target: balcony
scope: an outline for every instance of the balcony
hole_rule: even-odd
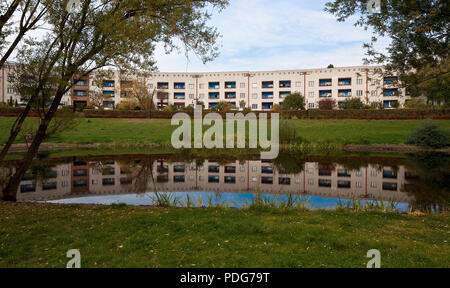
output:
[[[272,92],[263,92],[262,95],[262,99],[273,99],[274,93]]]
[[[399,96],[398,89],[394,88],[396,89],[384,89],[383,95],[386,97],[392,97]]]
[[[338,181],[337,187],[339,188],[350,189],[351,187],[351,181],[340,181],[342,180]]]
[[[338,81],[338,85],[341,86],[347,86],[352,85],[352,79],[350,78],[339,78]]]
[[[392,108],[398,106],[398,101],[396,100],[394,101],[384,101],[383,104],[384,102],[384,107],[387,108]]]
[[[398,77],[384,77],[384,82],[383,80],[384,85],[394,85],[398,84]]]
[[[291,81],[280,81],[279,86],[279,88],[290,88],[291,86]]]
[[[169,83],[167,82],[158,82],[157,85],[157,89],[163,89],[161,90],[169,89]]]
[[[319,82],[319,86],[321,87],[325,87],[332,86],[332,79],[320,79]]]
[[[177,100],[184,100],[185,98],[185,93],[174,93],[174,99]]]
[[[220,82],[209,82],[209,86],[208,84],[209,89],[220,89]]]
[[[74,86],[87,86],[88,84],[87,80],[83,80],[77,79],[75,80],[74,81]]]
[[[106,98],[114,98],[115,96],[115,92],[113,91],[103,91],[103,96]]]
[[[185,89],[185,83],[174,83],[174,89]]]
[[[332,97],[332,90],[321,90],[323,91],[319,91],[319,97]]]
[[[219,103],[209,103],[209,109],[211,109],[217,106]]]
[[[225,82],[225,88],[228,89],[235,89],[236,87],[236,82]]]
[[[341,97],[351,97],[352,95],[352,90],[348,89],[349,90],[345,89],[347,90],[338,90],[338,96]]]
[[[319,187],[329,188],[332,187],[332,181],[327,179],[319,179]]]
[[[73,95],[77,97],[87,97],[88,95],[87,91],[85,90],[74,90]]]
[[[262,109],[265,110],[269,110],[273,109],[274,104],[271,102],[267,103],[262,103]]]
[[[209,93],[209,99],[216,100],[216,99],[220,99],[220,93],[216,92],[213,92]]]
[[[236,99],[236,92],[225,92],[225,99]]]
[[[270,88],[274,88],[274,82],[272,81],[264,81],[266,82],[262,82],[262,88],[267,88],[265,89]]]
[[[104,101],[103,104],[105,107],[106,108],[114,108],[115,106],[115,102],[113,101]]]
[[[104,87],[107,88],[114,88],[115,86],[115,81],[111,80],[108,80],[104,81]]]

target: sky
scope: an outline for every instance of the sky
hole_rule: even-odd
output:
[[[184,53],[179,54],[175,51],[167,56],[162,46],[157,48],[155,56],[159,71],[168,72],[203,72],[276,70],[314,68],[326,67],[330,64],[336,66],[347,66],[362,65],[365,52],[362,44],[369,42],[372,34],[362,28],[353,26],[355,18],[347,22],[338,22],[334,16],[323,11],[327,0],[230,0],[230,5],[224,10],[220,14],[214,11],[210,24],[216,27],[222,36],[219,40],[220,48],[220,56],[213,61],[204,65],[196,55],[191,54],[188,61]]]

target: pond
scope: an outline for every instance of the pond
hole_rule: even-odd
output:
[[[395,211],[404,212],[415,210],[424,210],[432,212],[447,211],[450,196],[450,156],[443,154],[423,154],[419,155],[404,155],[392,157],[359,155],[321,156],[282,155],[275,161],[266,161],[251,157],[240,159],[209,159],[193,158],[183,155],[131,155],[53,158],[40,156],[23,178],[17,194],[17,202],[44,202],[64,204],[87,204],[168,205],[188,207],[204,207],[219,206],[241,208],[257,204],[280,207],[287,206],[300,206],[311,209],[331,209],[342,206],[371,205],[386,207],[395,207]],[[15,169],[18,161],[9,161],[0,170],[3,184]]]

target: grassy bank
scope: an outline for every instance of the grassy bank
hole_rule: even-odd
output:
[[[357,120],[287,120],[288,125],[295,127],[297,138],[301,138],[307,142],[315,143],[319,142],[337,144],[335,145],[354,144],[399,144],[404,143],[409,132],[421,124],[424,120],[379,120],[375,121]],[[74,129],[50,137],[47,141],[54,143],[75,143],[79,144],[88,143],[126,143],[131,144],[144,143],[169,144],[174,127],[170,126],[170,120],[103,119],[80,119],[79,125]],[[15,118],[2,117],[0,121],[0,139],[0,143],[5,143],[8,137],[8,132]],[[450,129],[450,120],[435,121],[443,129]],[[30,119],[27,123],[29,127],[35,119]],[[24,142],[21,136],[18,142]]]
[[[0,267],[65,267],[67,262],[66,253],[69,249],[81,249],[82,267],[300,267],[365,267],[367,262],[366,253],[371,249],[381,250],[383,267],[450,267],[450,248],[447,242],[449,233],[448,216],[408,216],[376,212],[364,213],[285,210],[183,209],[170,209],[139,207],[67,206],[0,203]]]

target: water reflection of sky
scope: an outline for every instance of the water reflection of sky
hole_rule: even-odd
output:
[[[172,201],[176,200],[178,206],[186,207],[189,199],[192,207],[198,207],[201,202],[203,207],[213,206],[221,206],[235,208],[245,208],[251,203],[255,196],[253,193],[245,193],[241,194],[235,193],[222,193],[200,192],[176,192],[174,193],[159,193],[162,195],[167,195]],[[155,205],[155,193],[147,193],[143,194],[112,195],[102,196],[95,196],[49,201],[47,203],[64,204],[86,204],[101,205],[124,204],[135,206],[150,206]],[[351,206],[351,200],[347,200],[335,198],[314,197],[306,196],[293,196],[295,201],[305,201],[307,208],[315,210],[322,209],[333,209],[338,207],[340,203],[345,205],[347,203]],[[260,196],[265,199],[272,200],[276,199],[278,203],[287,202],[289,195],[260,194]],[[395,203],[396,209],[400,212],[406,212],[408,209],[408,203]],[[360,200],[362,205],[368,204],[374,201],[368,200]],[[384,201],[383,204],[387,207],[393,203]]]

